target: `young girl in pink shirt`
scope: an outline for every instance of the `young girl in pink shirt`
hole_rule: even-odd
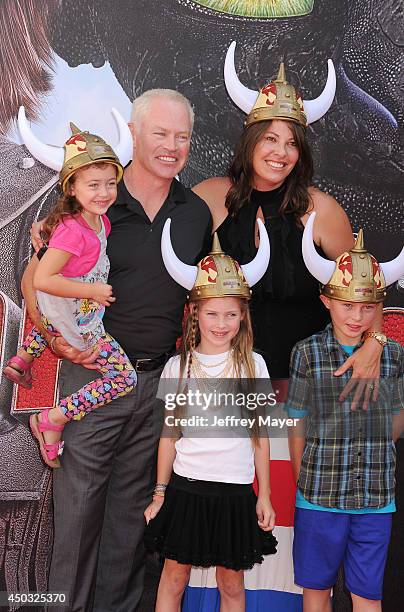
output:
[[[60,335],[76,349],[85,350],[91,347],[99,352],[96,362],[102,375],[70,396],[61,400],[57,406],[30,417],[30,427],[39,444],[43,460],[51,467],[60,467],[59,456],[63,452],[62,432],[65,424],[72,419],[79,420],[89,412],[131,391],[136,384],[136,374],[127,356],[119,344],[105,331],[102,321],[105,308],[113,302],[112,287],[108,283],[109,261],[106,253],[107,237],[110,231],[110,223],[105,214],[117,197],[117,182],[122,178],[123,169],[112,148],[99,137],[79,130],[72,125],[73,134],[65,144],[64,162],[60,175],[60,182],[63,194],[43,225],[47,249],[37,264],[34,275],[37,302],[44,328],[52,335],[51,348],[55,338]],[[4,374],[15,383],[28,388],[32,385],[31,367],[34,359],[40,357],[48,343],[35,326],[27,336],[17,354],[8,361]]]

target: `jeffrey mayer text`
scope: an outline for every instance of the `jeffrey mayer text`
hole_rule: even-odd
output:
[[[207,417],[198,416],[184,417],[174,417],[174,415],[165,416],[165,425],[171,427],[216,427],[231,428],[236,427],[253,428],[256,422],[261,427],[263,426],[282,429],[285,427],[296,427],[300,419],[294,418],[277,418],[269,416],[259,416],[256,418],[246,418],[227,415],[226,417],[219,417],[215,414],[212,420]]]

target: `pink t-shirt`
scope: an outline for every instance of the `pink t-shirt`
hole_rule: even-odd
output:
[[[71,278],[78,277],[89,272],[97,262],[100,254],[100,241],[96,232],[92,229],[80,214],[74,217],[70,216],[65,218],[55,229],[49,241],[49,247],[59,249],[72,254],[72,256],[60,272],[63,276]],[[102,219],[104,223],[106,238],[109,235],[111,228],[110,222],[106,215],[102,215]]]

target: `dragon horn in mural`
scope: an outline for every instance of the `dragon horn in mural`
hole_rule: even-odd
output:
[[[386,288],[404,275],[404,247],[396,258],[389,262],[380,263],[365,249],[362,229],[358,234],[355,245],[351,250],[340,255],[335,262],[324,258],[315,249],[313,238],[313,229],[316,213],[312,212],[305,226],[302,242],[302,251],[305,264],[310,273],[323,285],[322,293],[330,298],[346,301],[375,303],[383,301],[386,296]]]
[[[64,148],[48,145],[41,142],[33,133],[27,120],[24,107],[20,106],[18,114],[18,125],[21,137],[25,145],[32,155],[42,163],[52,169],[60,172],[63,166],[64,158]],[[113,108],[112,111],[118,130],[119,138],[118,144],[113,149],[124,167],[132,157],[133,143],[129,128],[126,122],[117,110]]]
[[[260,242],[256,256],[250,263],[241,266],[232,258],[222,251],[217,235],[215,234],[211,251],[208,256],[204,258],[195,266],[185,264],[177,257],[172,246],[170,234],[171,219],[167,219],[163,230],[161,244],[162,257],[167,270],[171,277],[179,284],[190,291],[190,300],[195,300],[214,297],[222,297],[235,296],[249,299],[251,294],[250,288],[262,278],[268,266],[270,258],[270,245],[266,229],[262,221],[258,219]]]
[[[291,120],[305,127],[321,118],[329,109],[334,99],[336,88],[336,75],[332,60],[328,59],[328,74],[325,86],[321,94],[313,100],[303,100],[297,90],[286,81],[283,62],[280,66],[277,78],[269,83],[258,92],[249,89],[240,82],[235,69],[234,58],[236,43],[234,40],[230,45],[226,55],[224,67],[224,78],[227,91],[234,103],[248,115],[246,125],[262,120],[279,119]]]

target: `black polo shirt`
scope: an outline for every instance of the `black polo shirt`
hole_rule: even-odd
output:
[[[174,178],[167,198],[153,221],[149,219],[140,203],[128,191],[123,180],[119,183],[117,200],[109,209],[108,214],[112,227],[108,240],[107,251],[111,265],[109,280],[117,301],[106,309],[103,321],[106,329],[122,346],[130,358],[155,358],[172,349],[181,331],[181,324],[187,291],[176,283],[167,272],[161,256],[161,237],[164,224],[168,217],[172,219],[171,236],[174,250],[181,260],[194,265],[210,246],[212,221],[209,209],[205,202],[190,190],[184,187]]]

